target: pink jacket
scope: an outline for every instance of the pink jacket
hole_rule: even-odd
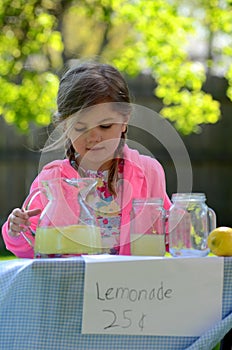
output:
[[[122,208],[120,239],[120,255],[130,255],[129,232],[130,234],[130,214],[132,207],[132,198],[141,198],[158,197],[163,199],[165,209],[169,209],[171,203],[166,193],[166,186],[164,170],[158,161],[148,156],[140,155],[137,150],[133,150],[126,146],[124,148],[124,171],[123,175],[124,181],[123,189]],[[66,160],[57,160],[47,164],[33,182],[30,189],[30,192],[36,188],[41,187],[40,182],[42,180],[47,180],[60,177],[69,178],[78,178],[79,176],[75,169],[70,165],[69,160],[65,159]],[[24,258],[33,258],[34,254],[33,250],[22,236],[16,237],[10,237],[8,234],[8,219],[2,228],[2,235],[7,249],[15,254],[16,256]],[[44,202],[43,205],[38,195],[30,207],[30,209],[39,208],[44,209]],[[32,228],[35,229],[40,218],[36,216],[30,219]],[[70,191],[72,191],[72,187],[70,185]],[[31,239],[30,233],[25,233],[29,235]]]

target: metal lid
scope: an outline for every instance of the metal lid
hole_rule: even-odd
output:
[[[206,199],[206,197],[204,193],[174,193],[173,195],[172,193],[172,198],[171,198],[173,202],[180,201],[205,201]]]

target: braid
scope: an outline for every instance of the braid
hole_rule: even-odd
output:
[[[66,156],[69,160],[72,165],[73,160],[75,163],[75,150],[70,139],[68,138],[65,143]]]
[[[108,188],[111,194],[116,195],[115,186],[115,184],[118,178],[118,169],[119,163],[123,158],[122,151],[125,144],[127,130],[124,132],[122,132],[120,142],[118,148],[115,152],[115,157],[112,161],[111,168],[110,166],[108,177]]]

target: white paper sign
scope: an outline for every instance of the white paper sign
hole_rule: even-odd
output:
[[[99,255],[90,257],[84,257],[86,263],[85,274],[84,299],[82,323],[82,333],[95,334],[161,335],[165,336],[199,336],[210,328],[217,322],[221,320],[222,308],[223,273],[223,258],[208,257],[200,258],[183,258],[119,257]]]

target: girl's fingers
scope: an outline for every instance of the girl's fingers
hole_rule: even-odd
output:
[[[30,224],[29,219],[28,221],[29,217],[28,214],[20,210],[14,210],[11,215],[10,218],[10,223],[11,223],[15,225],[26,225]]]
[[[25,210],[19,208],[15,208],[12,212],[9,218],[9,232],[8,230],[9,235],[14,237],[20,235],[21,230],[22,231],[27,231],[30,224],[29,218],[40,214],[42,209],[38,208],[32,210],[24,211]]]
[[[24,220],[28,220],[29,216],[28,217],[27,211],[26,213],[23,209],[17,208],[13,210],[11,216],[13,221],[15,218],[19,218]]]
[[[38,215],[41,213],[41,209],[40,208],[36,208],[36,209],[26,211],[27,215],[30,217]]]

